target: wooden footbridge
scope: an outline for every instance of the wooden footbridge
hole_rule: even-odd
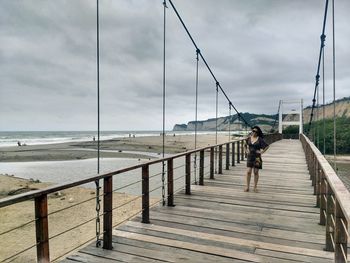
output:
[[[47,194],[98,179],[104,179],[103,210],[103,235],[102,247],[97,247],[95,241],[69,255],[61,262],[347,262],[350,206],[350,194],[319,151],[305,136],[301,135],[301,140],[278,140],[280,136],[275,134],[269,141],[275,141],[264,155],[264,166],[260,176],[258,193],[243,191],[244,184],[245,164],[242,152],[242,140],[200,149],[106,174],[87,180],[58,186],[1,200],[0,207],[9,205],[34,198],[36,210],[37,262],[50,262],[49,243],[50,239],[47,215]],[[120,173],[138,168],[142,169],[142,210],[139,215],[115,228],[112,225],[113,210],[112,197],[112,178]],[[149,167],[163,161],[167,163],[167,205],[158,204],[150,208],[149,183]],[[173,160],[185,157],[185,189],[174,195]],[[191,155],[198,151],[200,156],[199,173],[199,185],[192,184],[191,173]],[[205,152],[209,152],[208,177],[205,177]],[[218,148],[218,169],[215,175],[214,152]]]

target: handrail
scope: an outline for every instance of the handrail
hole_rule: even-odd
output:
[[[320,151],[305,135],[301,134],[300,137],[305,153],[310,174],[310,178],[314,187],[314,193],[316,196],[316,206],[320,208],[320,225],[326,225],[325,242],[325,250],[330,251],[334,251],[334,262],[347,262],[347,247],[349,236],[350,210],[350,193],[331,166]]]
[[[175,159],[181,157],[197,152],[204,150],[209,150],[213,147],[217,147],[231,143],[243,141],[244,139],[235,140],[219,144],[204,147],[184,152],[170,156],[154,160],[120,169],[112,172],[102,174],[71,182],[58,184],[59,185],[50,186],[46,188],[32,191],[1,199],[0,200],[0,208],[13,204],[32,199],[45,194],[49,194],[64,190],[70,188],[89,183],[112,176],[134,170],[139,169],[146,165],[151,165],[159,163],[165,162],[171,159]]]
[[[48,210],[48,194],[89,183],[94,182],[103,178],[103,213],[96,217],[103,217],[103,249],[112,249],[112,216],[113,210],[119,208],[112,205],[113,201],[112,195],[115,190],[113,190],[113,176],[119,174],[141,168],[142,180],[138,181],[142,183],[142,191],[139,196],[142,200],[142,209],[137,213],[141,212],[142,222],[149,223],[150,197],[150,192],[157,189],[149,190],[149,180],[154,177],[150,173],[150,165],[167,161],[167,172],[168,180],[167,185],[168,189],[167,206],[174,206],[174,181],[179,178],[174,178],[174,170],[177,168],[172,165],[175,158],[185,157],[185,175],[180,177],[186,177],[185,184],[186,194],[191,194],[191,173],[193,172],[191,168],[191,154],[200,152],[199,177],[199,185],[203,185],[205,164],[204,155],[205,151],[209,149],[209,166],[209,178],[214,180],[214,149],[219,148],[217,153],[220,157],[218,174],[222,174],[223,163],[223,159],[226,159],[226,170],[230,165],[235,166],[235,157],[237,162],[244,160],[244,138],[236,140],[228,141],[223,143],[204,147],[177,154],[167,157],[124,168],[111,172],[94,176],[80,180],[49,187],[41,190],[37,190],[2,199],[0,199],[0,208],[18,203],[24,201],[33,200],[35,205],[35,218],[36,244],[31,247],[37,246],[37,256],[38,262],[50,262],[50,255],[49,240],[55,237],[61,235],[61,233],[57,234],[53,237],[49,237]],[[271,134],[266,136],[266,140],[269,144],[282,138],[281,134]],[[226,145],[226,157],[223,156],[223,145]],[[232,155],[232,163],[230,160],[230,152]],[[66,232],[74,229],[70,228]],[[232,149],[229,145],[232,144]]]

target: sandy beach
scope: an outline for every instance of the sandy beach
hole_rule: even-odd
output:
[[[36,161],[51,161],[74,160],[96,158],[97,141],[90,141],[88,142],[66,143],[55,144],[37,145],[20,146],[4,147],[0,148],[0,162],[13,162]],[[158,154],[162,153],[162,136],[149,136],[147,137],[125,138],[120,138],[112,140],[100,141],[100,154],[101,158],[148,158]],[[183,152],[187,150],[194,149],[194,135],[169,135],[165,137],[165,152],[171,154]],[[202,134],[197,136],[197,148],[215,144],[215,134]],[[218,134],[218,143],[222,143],[228,140],[228,135]]]
[[[49,213],[54,213],[49,218],[49,233],[51,238],[56,235],[96,216],[95,190],[81,187],[77,187],[57,193],[51,194],[48,199]],[[0,241],[0,262],[15,253],[31,246],[35,243],[34,205],[32,201],[28,201],[0,209],[0,234],[26,223],[32,222],[24,226],[3,235]],[[77,143],[68,143],[0,148],[0,162],[16,162],[82,160],[96,157],[97,142],[81,142]],[[162,150],[162,136],[151,136],[150,137],[128,138],[104,141],[101,142],[101,158],[131,158],[146,159],[159,157]],[[74,230],[58,236],[50,240],[51,254],[51,259],[55,259],[81,244],[93,239],[95,234],[95,220],[94,220]],[[53,183],[19,178],[12,174],[5,175],[0,173],[0,198],[50,186]],[[190,135],[182,135],[180,136],[166,136],[165,145],[165,153],[170,154],[183,152],[194,148],[194,137]],[[113,214],[113,224],[116,225],[140,211],[141,203],[140,198],[120,208],[115,210]],[[14,258],[13,262],[35,262],[36,249],[35,247]],[[114,193],[114,207],[128,202],[138,196],[122,193]],[[209,135],[199,135],[197,139],[197,147],[215,144],[215,134]],[[58,213],[54,212],[89,199],[92,199],[76,207],[69,208]],[[218,143],[228,141],[228,135],[218,135]],[[159,199],[152,198],[151,203],[157,204]]]

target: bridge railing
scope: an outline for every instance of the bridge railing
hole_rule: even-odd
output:
[[[347,262],[347,242],[349,238],[350,206],[350,194],[349,192],[329,163],[318,149],[305,135],[301,135],[300,137],[305,153],[310,174],[310,179],[314,188],[314,193],[316,196],[316,206],[320,208],[320,225],[326,225],[325,242],[325,250],[335,252],[335,262]]]
[[[210,167],[208,173],[210,179],[214,179],[214,173],[223,174],[223,162],[225,162],[225,170],[244,160],[244,138],[220,144],[205,147],[192,150],[161,159],[152,160],[147,162],[121,169],[112,172],[94,176],[85,179],[53,186],[41,190],[37,190],[1,199],[0,202],[0,208],[2,208],[26,201],[33,201],[34,205],[35,219],[30,222],[5,231],[0,234],[1,239],[3,234],[7,234],[16,229],[20,229],[31,223],[35,223],[35,229],[36,243],[27,248],[17,251],[12,255],[8,256],[4,259],[0,259],[1,262],[14,259],[18,255],[36,247],[38,262],[50,262],[50,249],[49,242],[53,237],[49,235],[48,202],[48,195],[64,190],[90,183],[96,183],[103,179],[103,188],[102,193],[97,192],[97,196],[101,197],[102,211],[97,217],[85,221],[90,222],[102,216],[103,227],[102,239],[103,249],[112,249],[112,234],[113,224],[112,215],[114,210],[122,206],[113,207],[113,180],[114,176],[136,170],[141,170],[141,180],[135,183],[141,182],[141,195],[130,200],[142,199],[142,209],[133,215],[141,213],[143,223],[150,223],[150,193],[160,187],[150,190],[150,180],[161,173],[150,175],[150,167],[158,164],[158,170],[160,164],[166,167],[165,174],[167,177],[166,188],[167,186],[167,206],[174,206],[175,180],[185,177],[185,194],[191,194],[191,185],[193,181],[194,168],[191,156],[199,154],[199,185],[204,185],[204,171],[206,167]],[[281,139],[281,135],[277,134],[266,135],[265,140],[270,143]],[[185,174],[174,179],[174,170],[185,167]],[[79,209],[79,205],[89,201],[94,201],[94,197],[71,206],[75,209]],[[180,158],[184,165],[173,166],[175,159],[179,163]],[[75,228],[73,227],[63,232],[71,231]],[[61,235],[63,233],[56,233],[54,237]],[[205,152],[210,157],[205,159]],[[80,223],[77,227],[86,223]],[[61,257],[53,259],[56,260]]]

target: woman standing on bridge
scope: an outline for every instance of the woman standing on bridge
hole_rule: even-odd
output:
[[[257,186],[259,177],[259,169],[262,169],[262,162],[261,155],[269,148],[268,144],[264,141],[263,137],[263,133],[259,126],[254,126],[251,133],[246,140],[246,141],[247,163],[246,186],[244,190],[246,192],[250,191],[249,190],[250,183],[252,170],[254,169],[254,192],[258,192]]]

